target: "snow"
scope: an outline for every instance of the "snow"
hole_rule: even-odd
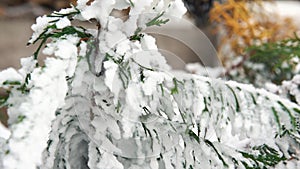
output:
[[[282,91],[283,89],[285,93],[283,93],[287,95],[289,94],[295,97],[297,103],[300,104],[300,87],[299,89],[300,83],[300,75],[298,74],[299,75],[295,75],[292,80],[288,81],[283,81],[282,84]]]
[[[9,69],[6,69],[0,72],[0,86],[2,86],[5,81],[9,81],[12,82],[17,81],[21,82],[23,79],[22,75],[19,74],[16,70],[12,68],[7,68]]]
[[[59,19],[58,23],[57,21],[56,24],[57,29],[62,29],[68,26],[71,26],[71,22],[70,21],[67,17],[62,17],[64,18]]]
[[[214,78],[222,77],[222,76],[225,72],[224,68],[220,67],[216,67],[212,68],[213,67],[204,66],[199,63],[191,63],[187,64],[185,68],[188,72],[199,75]]]
[[[26,168],[72,168],[80,166],[92,168],[122,169],[127,168],[180,168],[183,163],[194,168],[225,168],[219,156],[232,168],[243,166],[242,161],[253,167],[254,163],[241,155],[240,151],[255,152],[252,147],[267,144],[291,158],[288,151],[297,141],[287,137],[275,138],[275,134],[282,130],[281,125],[298,137],[291,122],[293,118],[298,122],[298,116],[294,110],[300,109],[298,105],[264,90],[232,81],[226,82],[221,80],[179,72],[173,73],[155,43],[155,39],[141,30],[144,36],[138,41],[132,41],[128,38],[133,35],[137,27],[144,29],[150,19],[164,12],[181,17],[186,11],[181,1],[177,0],[158,1],[158,0],[132,1],[134,4],[126,21],[110,16],[112,10],[126,8],[131,4],[127,1],[117,0],[112,1],[96,0],[87,6],[87,0],[79,0],[77,8],[82,12],[73,18],[84,20],[96,19],[101,25],[99,37],[96,30],[89,30],[99,42],[94,48],[99,48],[94,55],[89,54],[91,41],[83,42],[75,35],[66,35],[59,38],[52,38],[42,53],[53,56],[44,59],[45,67],[34,67],[36,61],[31,58],[23,59],[21,70],[8,69],[0,72],[0,82],[15,80],[22,82],[25,74],[30,72],[28,94],[12,88],[8,102],[11,106],[8,110],[11,135],[5,144],[1,139],[1,144],[8,147],[9,153],[4,156],[4,150],[0,150],[0,167],[3,163],[5,169]],[[50,24],[54,24],[60,29],[70,25],[68,18],[60,18],[57,22],[49,23],[49,18],[43,16],[33,27],[35,31],[33,40]],[[291,82],[286,82],[286,86],[295,94],[294,85],[299,83],[300,77],[296,76]],[[189,70],[202,73],[204,68],[199,65],[190,65]],[[282,167],[297,167],[299,161],[288,161],[287,165],[278,164]],[[91,67],[101,65],[105,66],[101,73],[93,71]],[[280,119],[279,125],[276,120],[275,113]],[[236,159],[238,164],[233,163],[232,157]],[[289,114],[281,105],[289,109]],[[108,52],[111,58],[105,58]],[[269,85],[271,90],[276,87]],[[216,75],[224,70],[218,70]],[[25,117],[21,121],[19,117]]]
[[[77,52],[78,50],[76,46],[80,38],[69,35],[47,44],[47,46],[43,52],[50,55],[54,54],[57,58],[49,57],[44,60],[45,66],[44,68],[36,67],[37,61],[32,57],[25,58],[21,59],[22,68],[18,71],[11,68],[1,72],[0,75],[5,81],[10,80],[23,82],[23,80],[28,73],[30,73],[30,80],[27,86],[30,87],[30,92],[26,94],[19,93],[18,89],[14,89],[11,91],[12,95],[7,102],[13,106],[8,108],[10,130],[13,131],[7,145],[10,152],[4,157],[3,164],[4,168],[16,168],[16,166],[21,166],[27,168],[34,168],[42,164],[42,153],[47,145],[48,135],[51,129],[51,122],[55,117],[55,111],[63,106],[68,89],[66,78],[67,75],[71,77],[75,70],[77,62]],[[44,16],[44,21],[41,17],[38,21],[35,34],[39,32],[38,28],[43,29],[47,24],[43,22],[47,20]],[[24,117],[20,122],[19,121],[20,117]],[[62,27],[63,23],[59,23]]]
[[[6,140],[9,138],[11,133],[10,132],[1,122],[0,125],[0,134],[1,132],[0,136],[0,140],[2,138]]]
[[[102,159],[98,165],[97,166],[98,168],[113,169],[124,169],[123,165],[117,160],[115,156],[114,156],[110,153],[106,153],[106,152],[102,154]]]
[[[156,42],[155,38],[152,37],[152,36],[145,34],[141,40],[141,45],[144,50],[158,50],[157,45],[156,47]]]
[[[121,27],[123,23],[123,22],[120,18],[116,18],[111,16],[109,16],[108,25],[108,31],[113,32],[114,32],[118,31]]]
[[[62,40],[57,43],[57,50],[56,48],[54,53],[55,55],[56,56],[63,59],[68,59],[72,57],[77,56],[77,48],[72,42],[71,44],[69,40]]]
[[[80,38],[68,35],[61,38],[63,39],[55,42],[49,43],[48,43],[46,47],[43,51],[43,54],[49,55],[53,55],[53,54],[58,58],[65,60],[64,64],[64,66],[67,71],[67,75],[70,77],[71,77],[75,70],[77,61],[78,50],[76,45]],[[83,45],[81,46],[84,50],[86,48]]]
[[[187,9],[185,8],[183,3],[182,0],[176,0],[170,3],[170,7],[166,10],[166,14],[174,17],[181,18],[187,11]]]
[[[106,37],[107,42],[107,46],[110,48],[111,48],[115,47],[118,43],[122,42],[122,41],[127,39],[126,35],[120,31],[115,31],[117,32],[109,32],[107,33],[105,39]]]
[[[129,50],[130,52],[131,47],[130,46],[129,41],[130,40],[127,39],[123,40],[124,41],[118,43],[116,49],[116,53],[122,56],[123,55],[125,55]]]
[[[29,43],[33,43],[45,30],[48,26],[50,26],[49,22],[53,21],[59,18],[53,17],[41,16],[36,19],[36,23],[31,26],[32,31],[33,29],[33,34],[30,40],[29,39]]]
[[[265,86],[266,89],[272,93],[278,93],[279,89],[280,90],[278,86],[272,83],[266,83]]]
[[[133,60],[137,63],[147,68],[157,68],[160,70],[170,70],[170,66],[168,65],[167,64],[166,60],[158,51],[150,50],[150,51],[146,49],[147,50],[143,51],[137,52],[132,55]]]
[[[54,113],[56,109],[64,104],[64,99],[67,89],[63,67],[60,63],[63,61],[58,61],[53,58],[49,58],[45,61],[46,67],[43,74],[41,74],[41,69],[35,69],[31,75],[31,83],[34,84],[29,95],[24,97],[20,103],[14,103],[15,105],[19,105],[19,111],[20,115],[24,115],[25,117],[22,123],[16,124],[11,123],[14,127],[14,132],[11,134],[13,139],[9,142],[10,154],[4,159],[11,159],[9,160],[4,160],[4,166],[7,168],[14,168],[13,166],[17,164],[27,168],[34,168],[34,166],[41,164],[41,159],[42,152],[46,146],[46,142],[48,139],[48,132],[50,132],[50,123],[49,119],[54,119]],[[8,115],[12,113],[10,109],[8,109]],[[27,153],[19,153],[22,150]],[[12,155],[18,155],[17,159]],[[13,103],[15,101],[11,100],[9,101]],[[22,140],[18,140],[19,138],[23,138]],[[34,161],[30,158],[36,159]],[[47,97],[43,96],[47,95]]]
[[[36,61],[32,55],[31,57],[23,58],[21,58],[21,66],[22,66],[20,70],[19,69],[19,73],[21,73],[24,78],[28,73],[29,73],[33,71],[36,65],[37,61],[37,59]]]
[[[91,5],[85,7],[81,9],[80,8],[82,17],[86,20],[89,20],[93,18],[94,18],[101,22],[99,23],[102,25],[106,25],[109,16],[112,9],[113,9],[113,5],[117,2],[114,0],[105,1],[103,0],[96,0],[92,2]],[[80,5],[84,4],[81,1]]]
[[[166,79],[170,80],[172,78],[168,76],[161,72],[145,71],[144,70],[145,81],[142,85],[142,90],[143,88],[144,93],[146,96],[150,96],[157,90],[157,86],[163,82]]]

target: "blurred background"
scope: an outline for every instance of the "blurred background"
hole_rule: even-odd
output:
[[[68,7],[72,4],[76,4],[76,0],[0,0],[0,70],[11,66],[18,68],[19,66],[19,58],[21,57],[30,56],[36,48],[36,46],[25,47],[32,33],[30,26],[35,22],[35,17],[51,13],[51,11],[57,10]],[[216,25],[224,25],[224,23],[228,22],[225,28],[233,29],[229,23],[235,22],[238,24],[242,25],[239,20],[244,17],[250,18],[247,13],[243,16],[234,16],[237,18],[225,16],[224,14],[234,12],[234,9],[238,10],[241,6],[238,2],[256,2],[258,3],[266,1],[258,0],[183,0],[189,12],[185,18],[198,27],[207,36],[214,46],[217,49],[225,43],[221,36],[227,35],[226,33],[220,34],[216,34]],[[300,9],[300,5],[299,1],[273,1],[271,4],[275,4],[276,8],[269,8],[270,4],[270,0],[268,0],[264,8],[256,8],[262,11],[254,11],[251,6],[246,12],[251,13],[251,12],[260,17],[264,18],[263,13],[275,15],[279,15],[289,17],[297,21],[293,23],[290,22],[286,25],[281,25],[290,28],[295,26],[299,27]],[[170,51],[179,57],[184,62],[199,62],[198,52],[193,52],[189,47],[179,42],[164,36],[156,35],[158,39],[157,43],[162,50]],[[181,24],[174,24],[164,28],[165,32],[173,32],[184,33],[188,41],[198,44],[199,51],[203,51],[204,55],[211,55],[205,52],[207,42],[201,42],[206,39],[193,35],[200,33],[191,26]],[[214,66],[217,64],[213,58],[204,58],[205,65]],[[179,63],[170,63],[176,68],[183,69],[184,65]],[[280,20],[276,20],[274,23],[274,27],[278,27],[278,21],[280,24]],[[215,4],[220,4],[224,7],[213,5]],[[268,22],[271,23],[265,27],[272,26],[272,22]],[[291,31],[297,30],[294,27]],[[270,33],[276,33],[271,30]],[[286,24],[283,20],[282,24]],[[234,34],[238,32],[230,32]],[[215,7],[222,7],[219,9]],[[245,29],[250,29],[246,27]]]

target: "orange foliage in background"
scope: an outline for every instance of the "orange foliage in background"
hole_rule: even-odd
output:
[[[229,55],[242,55],[244,51],[245,47],[250,46],[255,44],[259,44],[269,42],[273,42],[287,38],[292,36],[296,31],[296,27],[290,18],[280,18],[278,14],[269,12],[265,9],[261,0],[254,0],[250,1],[246,0],[228,0],[222,4],[215,2],[213,7],[210,12],[210,20],[212,23],[216,23],[216,31],[220,33],[225,33],[220,35],[221,36],[219,46],[219,55],[224,64],[230,57],[235,57]],[[230,45],[230,52],[224,51],[225,45]]]

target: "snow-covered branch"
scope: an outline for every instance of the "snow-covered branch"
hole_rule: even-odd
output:
[[[19,70],[8,69],[0,73],[0,86],[8,90],[11,94],[2,104],[8,106],[10,138],[0,139],[0,166],[6,169],[25,168],[58,168],[123,169],[146,168],[150,169],[193,168],[261,168],[267,167],[296,168],[300,166],[299,157],[300,148],[299,121],[300,106],[261,89],[247,85],[172,71],[164,58],[160,53],[153,37],[142,31],[149,26],[158,26],[168,22],[168,15],[181,17],[186,11],[181,0],[160,1],[156,0],[139,1],[129,0],[97,0],[90,2],[86,0],[78,0],[77,6],[38,18],[36,24],[32,27],[35,31],[29,43],[41,43],[36,53],[31,57],[20,60],[23,67]],[[79,26],[72,26],[72,20],[89,21],[93,19],[99,23],[98,29],[86,29]],[[112,10],[121,10],[130,7],[129,17],[125,20],[110,15]],[[36,60],[40,50],[51,57],[46,58],[44,66],[38,65]]]

